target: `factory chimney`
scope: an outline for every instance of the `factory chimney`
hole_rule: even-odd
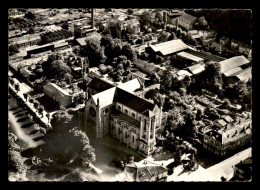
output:
[[[94,8],[92,8],[91,11],[91,28],[94,29]]]

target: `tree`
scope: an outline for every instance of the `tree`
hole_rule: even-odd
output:
[[[34,34],[35,33],[35,29],[32,27],[30,27],[30,29],[28,31],[29,34]]]
[[[27,101],[28,95],[29,94],[25,93],[23,95],[25,100]]]
[[[90,168],[89,164],[94,161],[95,161],[95,158],[94,149],[90,146],[88,137],[87,136],[84,132],[76,128],[74,128],[69,131],[73,140],[73,151],[77,152],[78,154],[78,158],[77,158],[79,162],[81,167],[86,169],[90,169]]]
[[[184,113],[184,118],[185,122],[183,126],[180,129],[180,136],[184,139],[192,139],[196,136],[196,132],[195,128],[196,124],[195,119],[195,115],[192,111],[186,110]]]
[[[19,52],[19,46],[17,44],[13,44],[9,46],[9,54],[12,55],[13,55]]]
[[[38,112],[41,116],[42,118],[43,116],[43,111],[45,109],[41,106],[39,106]]]
[[[64,22],[61,26],[62,29],[67,30],[68,30],[69,27],[67,22]]]
[[[59,80],[64,79],[64,76],[65,78],[66,74],[70,74],[71,72],[71,71],[70,67],[66,65],[63,61],[59,60],[55,61],[54,60],[51,64],[51,67],[50,68],[52,72],[52,78],[55,78]]]
[[[28,13],[26,13],[24,17],[27,18],[31,20],[35,20],[36,17],[35,16],[30,10]]]
[[[64,75],[64,78],[67,84],[71,84],[73,77],[71,74],[67,73]]]
[[[139,17],[139,21],[141,26],[148,25],[146,26],[150,26],[151,22],[151,15],[149,11],[144,11]]]
[[[39,108],[39,103],[36,101],[34,101],[33,105],[36,110]]]
[[[9,80],[11,85],[13,86],[14,84],[14,79],[10,78],[10,80]]]
[[[46,113],[46,116],[48,120],[49,123],[50,120],[50,114],[48,113]]]
[[[16,88],[14,89],[18,92],[17,93],[20,91],[20,87],[19,83],[16,83],[14,87]]]
[[[63,131],[69,131],[67,130],[71,128],[71,126],[69,124],[69,123],[72,119],[72,114],[71,116],[68,112],[60,110],[56,112],[52,115],[52,118],[50,122],[54,131],[56,132]]]
[[[127,12],[130,16],[131,15],[133,14],[134,10],[135,9],[129,8],[128,7]]]

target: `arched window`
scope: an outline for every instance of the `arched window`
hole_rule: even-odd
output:
[[[121,110],[121,106],[119,105],[116,107],[120,110]]]
[[[132,117],[136,118],[135,117],[135,113],[132,113]]]
[[[96,116],[96,112],[94,108],[92,107],[90,107],[89,112],[92,117],[95,117]]]
[[[125,114],[128,114],[128,110],[126,108],[125,110]]]

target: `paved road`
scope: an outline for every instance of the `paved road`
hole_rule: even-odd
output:
[[[245,160],[247,158],[251,156],[252,149],[251,147],[247,149],[238,153],[231,157],[207,169],[205,169],[200,166],[200,168],[194,172],[190,173],[191,174],[185,173],[181,174],[180,176],[170,177],[171,181],[221,181],[221,176],[225,177],[229,180],[233,175],[233,166],[240,162],[241,160]],[[180,168],[179,169],[179,173],[181,173]],[[177,173],[176,170],[175,173]]]

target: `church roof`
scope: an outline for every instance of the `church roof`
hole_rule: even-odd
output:
[[[113,87],[114,87],[113,85],[101,79],[94,77],[96,78],[93,78],[89,84],[86,86],[98,92],[101,92]]]

